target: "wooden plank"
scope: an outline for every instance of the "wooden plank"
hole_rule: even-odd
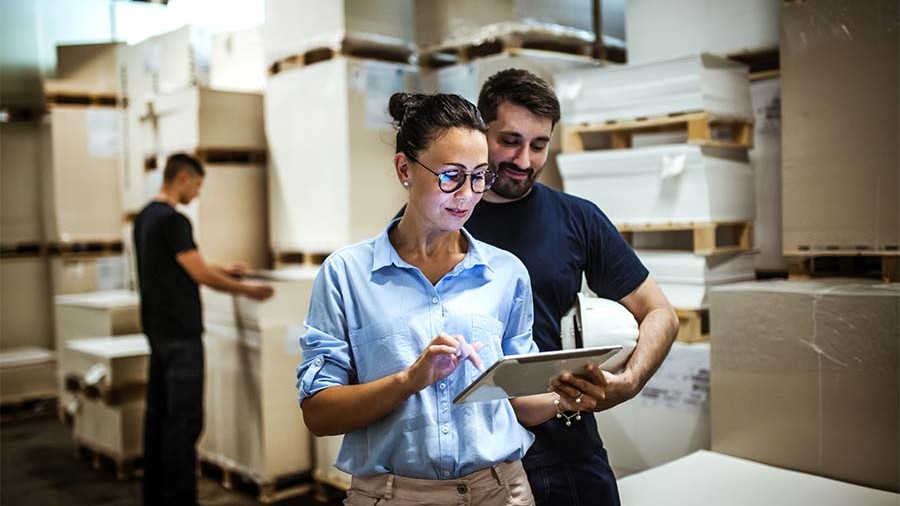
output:
[[[692,343],[705,342],[709,340],[709,317],[707,309],[688,310],[686,309],[676,309],[676,313],[679,319],[679,331],[676,339],[681,342]]]
[[[692,232],[693,244],[691,251],[695,254],[704,256],[728,254],[752,250],[752,222],[690,222],[686,223],[659,223],[637,224],[617,224],[617,229],[630,244],[635,233],[660,232],[677,232],[688,231]],[[719,232],[725,229],[732,229],[734,240],[724,244],[719,244]]]

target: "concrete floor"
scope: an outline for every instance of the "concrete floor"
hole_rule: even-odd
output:
[[[80,460],[75,457],[75,447],[69,430],[50,413],[40,416],[0,422],[0,504],[26,506],[137,506],[141,504],[139,478],[123,481],[117,480],[111,467],[95,471],[90,460]],[[200,503],[205,506],[258,506],[254,496],[225,490],[218,482],[204,476],[199,483]],[[307,496],[302,496],[275,503],[282,506],[326,506]]]

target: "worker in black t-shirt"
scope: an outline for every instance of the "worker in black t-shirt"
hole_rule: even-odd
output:
[[[141,300],[141,316],[143,329],[149,340],[151,352],[145,414],[143,496],[145,506],[197,505],[196,464],[196,444],[203,427],[204,358],[201,337],[203,329],[199,284],[216,289],[244,295],[257,300],[265,300],[273,295],[273,287],[262,283],[238,280],[238,276],[247,272],[246,267],[238,264],[229,268],[218,267],[206,263],[194,243],[191,222],[174,208],[178,204],[188,205],[198,194],[204,178],[203,166],[195,157],[178,153],[167,160],[161,192],[134,219],[134,240]]]
[[[604,411],[635,396],[663,361],[678,331],[678,320],[665,295],[604,213],[593,203],[558,191],[536,182],[546,162],[552,130],[561,117],[558,99],[549,84],[527,71],[512,69],[499,72],[486,81],[480,93],[478,107],[488,127],[489,165],[498,177],[473,212],[465,227],[475,238],[512,252],[525,264],[532,281],[535,316],[533,337],[542,352],[561,349],[560,319],[574,303],[585,276],[588,286],[599,296],[621,302],[640,323],[639,341],[624,371],[614,375],[595,368],[585,372],[585,379],[564,375],[554,390],[587,411]],[[576,417],[574,413],[560,412],[557,418],[531,428],[537,438],[523,460],[537,505],[619,505],[618,490],[593,415]]]

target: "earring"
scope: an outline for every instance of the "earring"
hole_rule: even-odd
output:
[[[408,188],[410,185],[409,181],[403,181],[402,184],[403,186]]]

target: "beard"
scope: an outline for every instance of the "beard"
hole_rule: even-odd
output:
[[[536,170],[530,167],[523,169],[512,163],[508,162],[500,162],[494,170],[497,175],[497,178],[489,190],[495,194],[504,198],[513,200],[521,198],[530,191],[541,171],[540,169]],[[504,169],[514,170],[527,173],[527,177],[521,180],[513,179],[504,173]]]

